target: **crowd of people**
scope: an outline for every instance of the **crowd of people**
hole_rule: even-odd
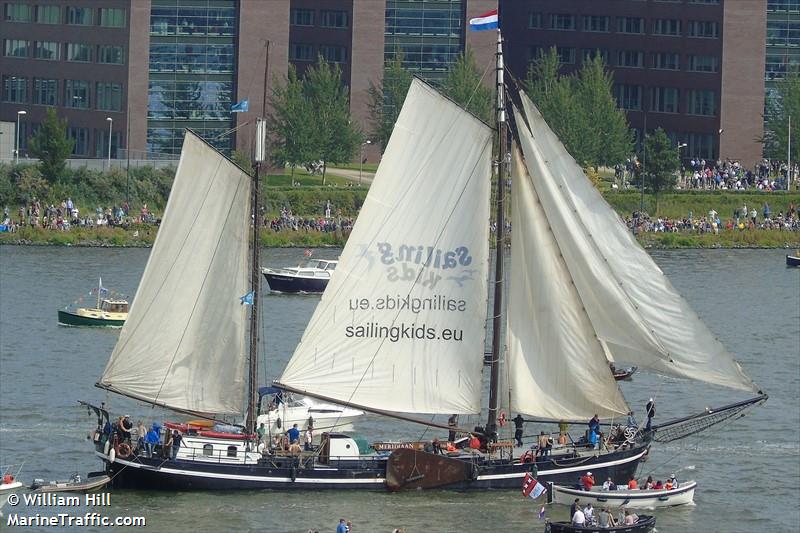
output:
[[[320,217],[303,217],[295,215],[290,208],[286,207],[282,208],[279,216],[268,221],[264,220],[264,225],[269,227],[273,231],[277,232],[287,230],[291,231],[318,232],[334,232],[338,230],[349,231],[353,228],[354,221],[351,217],[343,217],[340,211],[336,216],[332,216],[332,209],[328,201],[325,211],[325,215]]]
[[[97,206],[93,212],[82,213],[69,196],[58,204],[44,204],[35,196],[27,205],[20,206],[15,217],[6,205],[3,210],[2,225],[5,231],[15,232],[24,227],[33,227],[51,230],[67,231],[74,227],[120,227],[126,229],[132,224],[156,224],[160,221],[149,211],[146,203],[141,207],[138,214],[132,214],[127,204],[109,206],[105,207]]]

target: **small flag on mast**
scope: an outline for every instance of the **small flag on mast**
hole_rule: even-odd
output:
[[[497,29],[499,25],[498,10],[495,9],[470,20],[470,29],[473,31],[482,31],[486,30]]]
[[[254,291],[252,291],[239,298],[242,305],[253,305],[254,301]]]
[[[542,506],[539,512],[538,517],[541,520],[545,518],[545,506]]]
[[[98,290],[100,294],[104,294],[108,292],[108,289],[103,287],[102,284],[102,278],[99,278],[99,283]]]
[[[526,473],[526,474],[523,480],[522,488],[522,492],[523,496],[529,497],[533,499],[537,498],[547,491],[543,484],[537,482],[537,481],[530,473]]]
[[[233,105],[232,104],[231,111],[234,112],[248,112],[249,108],[249,102],[248,98],[243,100]]]

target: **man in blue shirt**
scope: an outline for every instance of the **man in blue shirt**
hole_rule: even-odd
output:
[[[335,533],[347,533],[347,529],[346,522],[344,518],[341,518],[339,524],[337,528],[337,532]]]
[[[291,429],[286,432],[289,439],[290,444],[294,443],[299,442],[300,432],[296,423],[295,423]]]

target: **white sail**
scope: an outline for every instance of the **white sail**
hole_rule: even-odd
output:
[[[513,151],[512,238],[511,270],[507,319],[507,361],[511,411],[551,419],[590,419],[595,413],[604,418],[626,414],[629,409],[612,375],[602,346],[582,305],[530,177],[515,146]]]
[[[582,301],[600,338],[606,342],[613,358],[664,373],[748,391],[757,389],[730,354],[706,327],[628,230],[624,223],[602,197],[548,126],[532,102],[521,93],[529,130],[518,115],[519,130],[526,163],[548,219]]]
[[[279,383],[313,394],[376,409],[410,413],[476,413],[480,411],[482,358],[485,334],[488,260],[488,230],[492,132],[488,127],[420,81],[414,79],[375,178],[335,272]]]
[[[220,414],[240,414],[244,411],[246,306],[239,300],[248,290],[247,282],[250,217],[250,177],[239,168],[192,133],[187,131],[177,172],[161,225],[129,314],[99,385],[131,397],[181,410]]]

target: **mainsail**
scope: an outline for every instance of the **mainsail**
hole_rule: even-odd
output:
[[[213,414],[240,414],[244,413],[246,307],[239,300],[247,291],[250,214],[250,176],[192,133],[187,131],[176,176],[160,228],[127,320],[98,386],[138,399],[179,410]]]
[[[604,350],[582,305],[532,182],[518,151],[514,146],[512,166],[514,193],[512,197],[512,249],[507,321],[507,346],[510,410],[548,419],[587,419],[597,414],[604,418],[626,414],[629,409],[610,371]]]
[[[525,117],[516,109],[517,128],[527,167],[558,246],[585,309],[599,338],[604,341],[615,360],[631,363],[663,373],[702,381],[741,390],[756,391],[756,387],[729,353],[702,322],[643,248],[638,244],[617,215],[585,176],[582,169],[567,152],[534,105],[524,94],[520,93]]]
[[[278,384],[336,401],[400,413],[480,413],[482,356],[485,336],[488,260],[488,231],[492,135],[490,128],[417,79],[413,81],[378,171],[331,280]]]

